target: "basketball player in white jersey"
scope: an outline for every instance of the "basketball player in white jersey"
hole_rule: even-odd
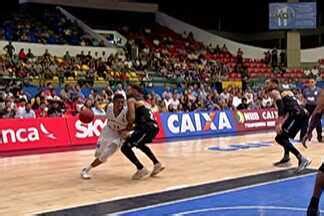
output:
[[[113,98],[113,103],[109,104],[107,110],[107,124],[101,133],[97,143],[95,154],[95,160],[86,168],[81,171],[81,177],[84,179],[91,179],[90,171],[91,169],[100,165],[103,163],[119,149],[125,140],[123,139],[128,136],[129,132],[127,129],[128,122],[127,119],[127,112],[128,110],[125,104],[125,97],[121,94],[115,94]]]

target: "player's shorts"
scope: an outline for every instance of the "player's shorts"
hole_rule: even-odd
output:
[[[125,144],[129,145],[132,147],[138,147],[142,145],[144,145],[148,143],[152,143],[153,140],[158,133],[159,132],[159,128],[157,124],[153,122],[149,122],[141,125],[139,125],[134,128],[134,132],[126,139]]]
[[[111,129],[107,126],[106,126],[101,133],[97,142],[95,154],[95,158],[99,159],[100,161],[104,162],[119,149],[124,142],[125,140],[121,137],[119,133]]]
[[[284,122],[282,127],[283,131],[283,134],[285,134],[290,138],[294,138],[297,134],[302,128],[307,128],[308,124],[308,116],[306,115],[302,115],[298,116],[289,116],[285,122]]]

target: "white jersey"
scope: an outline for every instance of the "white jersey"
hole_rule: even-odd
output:
[[[107,117],[107,124],[104,128],[100,135],[99,139],[98,139],[96,148],[95,157],[99,159],[99,160],[103,162],[107,160],[111,155],[113,155],[124,142],[124,138],[122,136],[118,131],[126,129],[128,124],[127,117],[127,112],[128,110],[126,106],[121,111],[118,116],[115,116],[113,110],[113,105],[112,103],[108,105],[106,117]]]
[[[114,113],[113,110],[113,105],[112,103],[108,105],[107,110],[107,126],[111,129],[117,131],[123,130],[127,128],[128,123],[127,118],[127,110],[128,112],[127,106],[124,106],[122,110],[117,117]]]

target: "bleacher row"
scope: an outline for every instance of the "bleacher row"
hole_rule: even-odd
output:
[[[143,26],[135,31],[125,31],[121,28],[119,29],[129,40],[140,41],[138,45],[140,54],[146,49],[150,49],[150,53],[146,54],[145,61],[151,62],[158,61],[152,57],[155,53],[163,53],[163,58],[167,59],[167,62],[174,62],[187,65],[183,70],[195,70],[199,79],[207,76],[199,70],[206,66],[200,61],[215,61],[227,67],[226,74],[221,73],[225,79],[235,80],[239,80],[246,76],[251,79],[263,77],[276,77],[280,79],[302,79],[307,78],[303,69],[289,69],[284,72],[274,73],[273,68],[261,59],[253,59],[243,58],[243,65],[247,72],[246,74],[236,70],[238,62],[237,55],[228,52],[226,46],[215,52],[208,49],[208,47],[199,42],[195,41],[194,35],[180,35],[165,27],[156,24],[148,27]],[[31,13],[21,10],[19,15],[4,21],[2,27],[4,39],[17,41],[56,44],[87,45],[95,46],[99,43],[90,43],[94,40],[79,29],[76,23],[72,23],[56,10],[50,10],[33,17]],[[107,74],[110,79],[136,81],[144,78],[143,73],[139,73],[134,63],[137,60],[143,60],[138,58],[132,61],[132,66],[129,71],[108,70]],[[78,65],[79,74],[84,77],[88,72],[91,67],[88,64]],[[81,77],[69,76],[65,78],[65,82],[74,82]],[[96,76],[94,81],[105,82],[106,77],[102,76]],[[38,75],[34,75],[29,77],[37,82],[42,76]],[[60,80],[60,76],[54,75],[51,80],[55,82]],[[37,33],[31,25],[34,20],[38,27]],[[205,73],[209,75],[214,72],[209,68]],[[324,72],[320,71],[319,76],[324,77]],[[145,70],[151,70],[156,68],[145,67]],[[190,54],[197,57],[194,59],[189,58]],[[173,69],[176,73],[180,68]],[[323,65],[323,59],[318,62]],[[102,62],[106,62],[105,58]],[[207,80],[211,81],[211,77]]]

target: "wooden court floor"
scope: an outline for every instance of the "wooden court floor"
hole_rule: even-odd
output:
[[[93,150],[87,150],[13,157],[0,158],[1,169],[0,180],[0,215],[31,215],[36,213],[116,199],[174,189],[192,185],[196,185],[249,175],[288,168],[275,168],[271,164],[282,156],[281,148],[275,144],[268,147],[244,149],[237,151],[210,151],[208,147],[226,147],[232,144],[241,144],[251,142],[264,142],[273,140],[274,133],[263,133],[238,136],[206,139],[200,139],[157,144],[151,145],[154,151],[167,168],[160,176],[136,181],[130,179],[135,169],[124,157],[120,152],[116,153],[108,162],[97,169],[92,170],[93,178],[89,180],[82,180],[79,175],[81,169],[93,159]],[[314,142],[309,149],[305,149],[300,145],[296,145],[305,155],[313,160],[311,167],[318,167],[324,154],[324,144],[318,144]],[[143,154],[137,152],[149,169],[153,168]],[[292,160],[292,166],[296,166],[296,161]]]

